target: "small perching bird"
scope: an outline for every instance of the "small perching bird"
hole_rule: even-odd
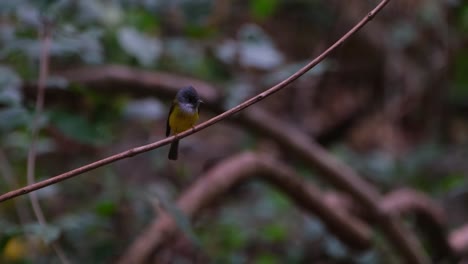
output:
[[[173,135],[180,133],[193,127],[199,117],[199,106],[202,101],[201,101],[197,92],[192,86],[188,86],[183,88],[179,90],[175,98],[172,103],[168,116],[167,120],[166,133],[166,137],[172,134]],[[169,160],[178,160],[178,150],[179,140],[174,140],[171,145],[168,156]]]

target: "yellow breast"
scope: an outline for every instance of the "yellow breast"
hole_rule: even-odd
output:
[[[169,119],[169,124],[172,134],[180,133],[194,126],[194,125],[199,118],[197,110],[195,113],[188,113],[183,111],[178,107],[174,107],[173,111],[170,116]]]

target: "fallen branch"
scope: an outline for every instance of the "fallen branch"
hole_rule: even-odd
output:
[[[381,204],[382,209],[389,214],[397,216],[413,215],[416,216],[416,221],[417,227],[428,240],[430,242],[433,261],[434,262],[438,263],[447,258],[451,260],[451,262],[457,262],[455,259],[455,252],[457,252],[457,248],[454,248],[450,245],[446,230],[446,223],[445,214],[442,208],[426,195],[414,190],[405,188],[393,191],[385,196]]]
[[[320,218],[330,231],[350,247],[356,249],[367,249],[370,245],[372,233],[367,226],[347,213],[344,209],[335,207],[327,203],[320,191],[315,186],[301,178],[288,167],[269,156],[247,153],[243,153],[229,159],[213,168],[191,186],[177,201],[178,208],[190,218],[194,218],[204,208],[224,194],[232,187],[246,180],[252,180],[259,177],[279,189],[297,205]],[[154,220],[128,248],[120,259],[118,263],[144,263],[152,253],[177,231],[177,225],[169,214],[165,213]]]
[[[434,224],[442,227],[446,225],[445,215],[442,208],[436,204],[428,197],[424,194],[417,191],[405,188],[406,189],[399,189],[387,194],[381,203],[382,209],[390,214],[397,215],[403,215],[407,214],[416,213],[423,215],[425,218],[430,219]]]
[[[358,175],[352,168],[337,159],[330,154],[322,147],[292,126],[272,116],[256,107],[254,111],[248,111],[244,112],[246,119],[249,119],[248,124],[253,131],[257,131],[273,139],[284,148],[289,150],[300,158],[309,165],[319,170],[322,174],[323,179],[327,180],[340,189],[348,193],[361,205],[365,208],[371,218],[375,221],[395,247],[406,260],[409,263],[428,263],[429,261],[415,235],[403,225],[397,217],[389,214],[381,208],[380,203],[382,198],[377,189]]]

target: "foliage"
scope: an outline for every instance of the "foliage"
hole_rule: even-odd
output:
[[[59,88],[49,93],[53,96],[61,91],[73,92],[73,98],[46,99],[45,111],[40,121],[37,179],[46,178],[113,153],[139,145],[155,137],[163,137],[167,102],[159,98],[136,99],[116,92],[110,87],[103,92],[64,82],[56,73],[78,67],[120,64],[153,71],[162,71],[198,78],[225,88],[223,106],[232,106],[284,78],[348,29],[355,13],[365,14],[376,1],[367,1],[343,6],[342,1],[298,1],[264,0],[243,1],[230,5],[230,1],[84,0],[0,1],[0,152],[5,154],[6,160],[0,159],[0,188],[3,193],[25,183],[25,167],[35,97],[25,87],[34,85],[38,77],[38,63],[41,41],[37,34],[44,21],[51,22],[52,40],[49,84]],[[376,18],[382,32],[367,30],[284,92],[262,104],[264,108],[326,144],[334,154],[350,164],[383,190],[391,190],[400,186],[411,186],[445,202],[444,197],[466,194],[466,151],[468,124],[466,117],[466,102],[468,95],[468,53],[460,48],[467,44],[468,4],[456,1],[433,4],[437,1],[422,1],[419,7],[408,10],[395,4],[394,17]],[[12,201],[0,205],[0,250],[2,263],[51,263],[57,259],[49,246],[52,241],[59,241],[67,255],[78,263],[106,263],[115,261],[119,255],[158,213],[152,200],[155,196],[173,216],[188,241],[188,247],[195,248],[210,260],[219,263],[310,263],[327,261],[331,263],[381,263],[389,254],[378,238],[376,248],[360,255],[351,252],[325,229],[318,219],[303,212],[281,193],[259,183],[244,185],[224,195],[221,204],[203,214],[192,226],[171,201],[211,164],[244,148],[277,149],[265,139],[227,124],[187,139],[183,150],[187,157],[175,166],[164,162],[166,148],[91,172],[87,175],[40,191],[38,195],[49,222],[47,226],[37,225],[24,198],[18,198],[17,204],[28,212],[23,220]],[[297,164],[292,154],[280,154],[308,179],[320,179],[307,164]],[[392,104],[408,94],[415,106],[408,115],[401,106],[392,112]],[[371,117],[376,109],[396,114],[380,122]],[[433,73],[443,69],[453,68],[438,85]],[[431,102],[432,85],[442,88],[443,97]],[[455,47],[451,59],[438,45],[446,42]],[[178,253],[177,245],[170,244],[164,249],[175,257]],[[467,222],[468,215],[460,213],[451,223]],[[455,16],[446,22],[438,9],[446,10]],[[206,152],[213,149],[223,152],[214,155]],[[152,184],[160,186],[155,194]]]

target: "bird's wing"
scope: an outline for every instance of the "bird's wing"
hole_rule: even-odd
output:
[[[171,105],[170,110],[167,117],[166,128],[166,137],[169,136],[171,131],[169,130],[171,130],[169,122],[170,116],[174,109],[174,101]]]

